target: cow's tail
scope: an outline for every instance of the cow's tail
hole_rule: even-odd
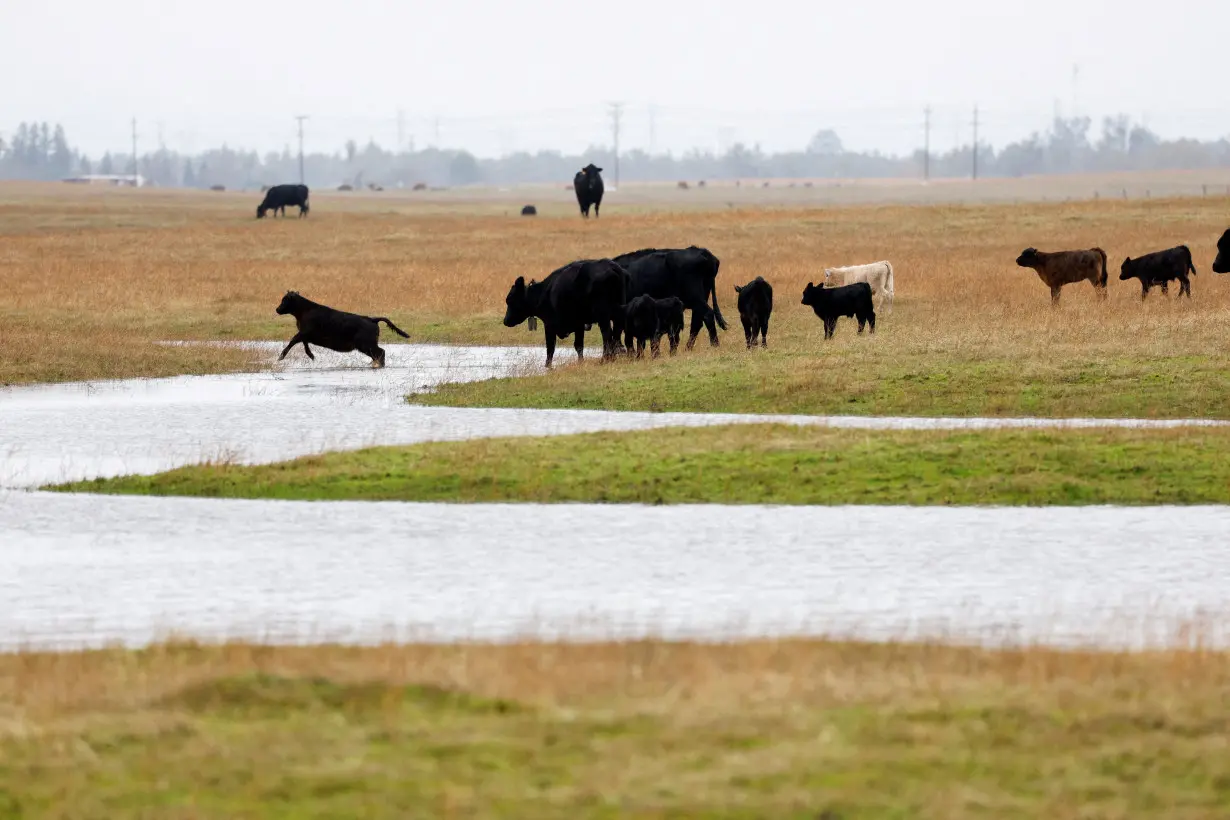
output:
[[[1101,260],[1101,273],[1098,285],[1102,288],[1106,288],[1108,284],[1108,277],[1107,256],[1103,249],[1099,247],[1092,248],[1099,256]]]
[[[715,319],[719,327],[723,330],[729,329],[727,323],[722,315],[718,304],[716,282],[716,278],[721,261],[714,257],[714,277],[711,283],[712,302]]]
[[[885,261],[887,271],[885,279],[885,293],[887,300],[889,311],[891,312],[895,295],[894,271],[890,261]]]
[[[1190,251],[1187,246],[1183,246],[1187,260],[1187,268],[1194,276],[1197,272],[1193,264],[1192,257]]]
[[[377,323],[383,322],[392,330],[404,338],[409,338],[409,334],[400,329],[387,318],[383,317],[368,317],[373,321]]]

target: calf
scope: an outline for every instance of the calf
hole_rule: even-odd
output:
[[[894,295],[894,280],[892,264],[886,260],[876,262],[836,268],[824,268],[825,284],[831,286],[841,284],[847,285],[866,281],[872,288],[874,297],[878,300],[877,309],[891,314]]]
[[[660,341],[662,334],[668,337],[671,356],[676,355],[684,325],[684,303],[676,297],[657,299],[647,295],[640,295],[627,302],[624,319],[624,344],[631,355],[634,340],[636,340],[636,358],[643,357],[645,343],[649,343],[654,359],[660,355]]]
[[[1096,247],[1090,249],[1053,252],[1041,252],[1032,247],[1024,250],[1015,261],[1018,266],[1034,269],[1042,281],[1050,288],[1052,305],[1058,303],[1062,286],[1088,280],[1093,285],[1100,298],[1106,298],[1108,278],[1106,253],[1101,249]]]
[[[771,285],[759,276],[743,286],[735,286],[738,308],[744,329],[747,346],[750,350],[756,343],[756,336],[760,335],[760,345],[767,348],[767,330],[772,308],[773,291]]]
[[[288,291],[275,311],[280,315],[290,314],[296,319],[297,331],[282,351],[278,360],[281,361],[296,344],[302,343],[305,352],[310,359],[316,359],[310,348],[309,342],[337,352],[358,351],[372,358],[372,367],[385,367],[385,352],[378,344],[381,321],[402,337],[409,338],[407,334],[385,317],[372,317],[341,311],[312,301],[293,291]]]
[[[1150,289],[1155,285],[1160,285],[1163,296],[1168,294],[1168,282],[1174,278],[1180,282],[1180,297],[1184,294],[1191,298],[1188,272],[1196,273],[1188,246],[1180,245],[1169,249],[1153,252],[1134,259],[1127,257],[1122,264],[1119,279],[1123,281],[1134,277],[1140,281],[1142,289],[1141,300],[1146,298]]]
[[[856,316],[859,324],[858,333],[862,333],[865,325],[870,325],[870,333],[875,334],[875,314],[872,299],[872,291],[869,283],[861,282],[855,284],[829,288],[808,283],[803,293],[802,304],[811,306],[814,312],[824,322],[824,339],[832,339],[835,330],[837,318],[841,316]]]
[[[1221,274],[1230,273],[1230,229],[1227,229],[1217,243],[1218,253],[1212,265],[1213,272]]]

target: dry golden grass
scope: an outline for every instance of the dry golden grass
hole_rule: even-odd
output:
[[[83,190],[75,186],[8,186],[0,187],[0,383],[212,370],[243,365],[248,354],[227,350],[151,350],[153,339],[290,338],[290,323],[272,310],[286,288],[342,308],[389,315],[412,335],[412,340],[541,344],[541,335],[502,328],[503,297],[515,275],[540,276],[574,258],[612,255],[643,246],[705,245],[722,259],[718,296],[731,327],[723,355],[742,345],[732,285],[763,274],[777,290],[770,346],[802,352],[840,350],[853,328],[839,325],[837,345],[821,346],[817,319],[797,301],[805,282],[820,279],[823,266],[889,258],[896,268],[897,310],[883,321],[876,356],[887,361],[898,351],[975,360],[1158,360],[1175,355],[1225,356],[1230,315],[1230,284],[1208,270],[1217,237],[1230,221],[1222,198],[1015,205],[917,206],[625,213],[613,204],[604,219],[585,221],[571,213],[530,219],[504,215],[505,205],[415,203],[409,200],[314,195],[311,218],[256,221],[253,194]],[[1090,286],[1068,286],[1056,311],[1034,272],[1014,266],[1015,255],[1028,244],[1044,249],[1101,246],[1111,258],[1111,297],[1106,305],[1096,303]],[[1116,281],[1122,258],[1181,243],[1191,246],[1198,270],[1190,303],[1155,296],[1142,306],[1135,284]]]
[[[0,812],[25,817],[284,817],[288,816],[571,817],[828,817],[1222,817],[1230,806],[1230,654],[1200,651],[1129,653],[1066,652],[1039,648],[999,651],[921,644],[866,644],[803,640],[701,644],[646,641],[589,644],[387,645],[369,648],[166,644],[139,651],[0,655]]]

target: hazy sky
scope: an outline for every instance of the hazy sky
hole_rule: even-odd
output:
[[[998,3],[993,0],[867,0],[836,3],[775,0],[741,3],[692,0],[503,0],[409,0],[209,0],[43,0],[6,6],[0,33],[0,135],[26,119],[62,121],[72,142],[92,153],[130,148],[130,117],[137,116],[141,145],[196,150],[221,143],[267,150],[295,144],[295,114],[307,114],[305,149],[334,151],[349,137],[393,146],[398,136],[397,111],[405,110],[404,135],[421,146],[435,142],[434,117],[440,117],[440,142],[486,154],[547,147],[574,150],[611,141],[606,101],[625,101],[622,145],[682,151],[690,147],[719,148],[738,140],[773,150],[802,147],[815,129],[832,126],[850,147],[905,151],[921,144],[923,105],[934,106],[932,144],[940,151],[969,138],[973,104],[981,105],[982,135],[996,145],[1046,127],[1057,99],[1065,114],[1073,107],[1073,63],[1079,64],[1075,108],[1096,118],[1116,110],[1142,117],[1161,134],[1211,137],[1230,134],[1230,101],[1226,95],[1230,1],[1176,0],[1161,4],[1127,0],[1038,0]]]

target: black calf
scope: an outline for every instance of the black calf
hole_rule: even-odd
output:
[[[298,330],[279,355],[280,362],[295,345],[301,343],[308,357],[314,359],[309,343],[338,352],[358,351],[371,358],[373,367],[385,367],[385,351],[378,346],[380,322],[384,322],[393,331],[405,338],[410,336],[384,317],[370,317],[342,311],[310,301],[294,291],[288,291],[276,309],[277,314],[294,316]]]
[[[759,334],[761,347],[767,347],[767,330],[772,308],[773,291],[771,285],[759,276],[743,286],[735,286],[740,316],[745,332],[746,343],[749,349],[754,346]]]
[[[830,288],[809,283],[803,293],[802,304],[811,306],[814,312],[824,322],[824,339],[833,338],[837,318],[841,316],[856,316],[859,324],[858,333],[863,333],[865,324],[869,324],[871,334],[875,333],[875,314],[872,301],[872,289],[866,281],[853,284]]]

